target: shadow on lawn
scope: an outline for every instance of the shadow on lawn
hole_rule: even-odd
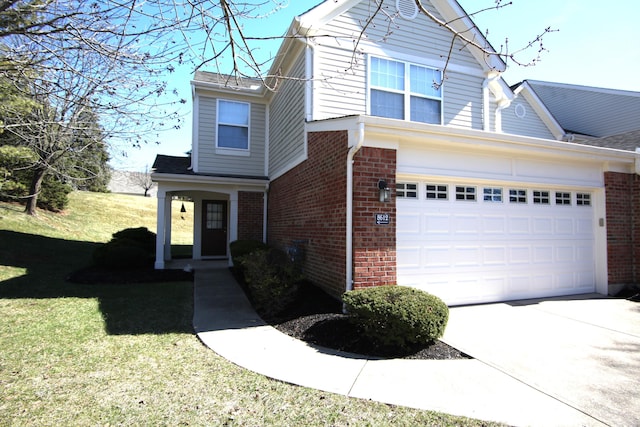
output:
[[[72,283],[67,280],[70,274],[90,264],[92,253],[100,244],[87,242],[58,239],[4,230],[0,230],[0,266],[16,267],[26,269],[26,274],[0,282],[0,299],[97,298],[107,333],[115,335],[182,333],[193,333],[192,321],[193,305],[193,283],[178,282],[111,284],[86,284]],[[147,273],[153,277],[153,269]]]

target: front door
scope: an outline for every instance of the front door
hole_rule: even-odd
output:
[[[227,256],[227,201],[218,201],[203,200],[202,225],[202,256]]]

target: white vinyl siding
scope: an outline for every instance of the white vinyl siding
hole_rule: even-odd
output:
[[[266,113],[266,105],[253,102],[250,107],[250,116],[249,120],[251,128],[249,132],[250,138],[249,145],[250,149],[242,156],[221,154],[216,152],[217,130],[217,98],[201,94],[196,98],[199,103],[198,110],[198,127],[197,132],[199,153],[197,157],[198,161],[197,169],[199,173],[204,173],[222,175],[247,176],[264,176],[266,125],[265,117]]]
[[[448,72],[448,78],[442,88],[445,100],[444,105],[444,124],[462,128],[469,128],[479,130],[483,130],[482,110],[483,106],[482,90],[483,78],[472,76],[460,73]]]
[[[280,87],[275,94],[270,106],[269,129],[269,175],[276,173],[282,173],[292,162],[305,154],[304,126],[305,122],[305,57],[303,52],[296,61],[289,75],[291,79],[283,79]]]

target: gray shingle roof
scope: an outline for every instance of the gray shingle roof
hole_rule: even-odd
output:
[[[152,167],[155,173],[170,174],[194,174],[189,168],[191,164],[191,157],[183,157],[163,155],[157,155]]]
[[[565,131],[564,132],[593,136],[598,138],[626,133],[640,129],[640,92],[617,90],[531,80],[527,80],[527,82]]]
[[[633,131],[611,136],[578,142],[585,145],[589,145],[629,151],[636,151],[636,148],[640,147],[640,129],[635,131]]]

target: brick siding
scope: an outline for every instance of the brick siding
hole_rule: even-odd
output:
[[[634,284],[638,283],[640,247],[640,210],[639,206],[640,200],[640,183],[637,175],[612,172],[605,172],[605,182],[607,221],[607,236],[608,280],[610,285]]]
[[[362,147],[354,157],[354,168],[353,229],[354,284],[354,288],[396,284],[396,217],[395,194],[396,150],[366,147]],[[379,196],[378,183],[381,179],[386,181],[391,191],[391,197],[389,202],[379,202]],[[375,214],[389,214],[390,219],[388,225],[376,225]]]
[[[241,192],[238,193],[238,240],[263,240],[264,195],[262,192]]]
[[[348,150],[348,135],[346,131],[317,132],[308,134],[308,159],[285,174],[271,182],[268,201],[268,244],[284,249],[297,245],[303,247],[305,274],[309,280],[332,295],[338,297],[345,291],[346,237],[346,162]]]

